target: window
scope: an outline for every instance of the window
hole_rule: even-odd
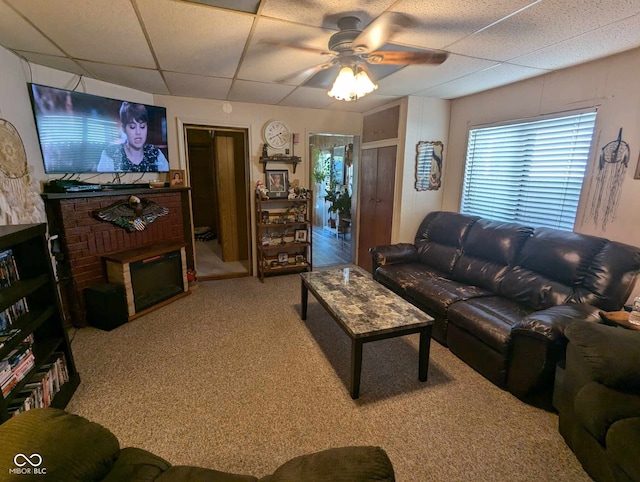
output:
[[[526,224],[534,227],[545,226],[572,231],[585,172],[597,112],[591,111],[559,117],[495,126],[470,129],[460,212],[498,220]]]

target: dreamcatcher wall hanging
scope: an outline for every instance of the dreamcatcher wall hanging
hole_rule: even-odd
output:
[[[628,143],[622,140],[622,128],[620,128],[617,139],[604,145],[601,151],[595,175],[596,189],[591,201],[590,213],[597,227],[600,222],[602,230],[606,230],[607,224],[615,219],[622,190],[622,186],[629,162],[630,150]]]
[[[4,119],[0,119],[0,225],[19,224],[44,222],[45,218],[43,204],[36,189],[31,185],[29,175],[25,149],[19,134],[13,125]]]

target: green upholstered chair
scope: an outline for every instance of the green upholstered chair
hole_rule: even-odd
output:
[[[0,482],[54,481],[153,482],[180,482],[187,481],[210,482],[291,482],[295,481],[318,482],[395,481],[394,470],[386,453],[380,447],[360,446],[334,448],[293,458],[278,468],[275,472],[260,479],[254,476],[227,473],[201,467],[175,466],[150,452],[137,448],[120,448],[117,438],[107,429],[82,417],[57,409],[47,408],[27,411],[12,418],[0,426]]]
[[[566,353],[566,369],[561,383],[557,388],[557,408],[559,412],[559,430],[589,475],[596,481],[640,481],[640,332],[592,322],[574,321],[565,328],[565,334],[569,341]]]

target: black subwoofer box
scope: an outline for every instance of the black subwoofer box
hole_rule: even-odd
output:
[[[100,329],[109,331],[120,326],[128,321],[128,310],[127,306],[124,286],[112,283],[104,283],[89,287],[84,290],[86,312],[88,323],[92,326]]]

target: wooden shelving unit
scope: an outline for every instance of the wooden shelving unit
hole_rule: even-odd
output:
[[[44,370],[63,353],[68,379],[50,401],[49,406],[64,409],[81,381],[76,369],[67,332],[65,328],[45,234],[45,223],[25,225],[0,226],[0,253],[11,249],[19,279],[4,284],[0,291],[0,311],[4,312],[24,299],[29,310],[15,317],[11,323],[12,335],[0,348],[0,360],[10,357],[31,334],[33,339],[30,349],[35,359],[34,363],[11,390],[5,394],[0,393],[0,424],[10,418],[10,407],[20,404],[34,382],[40,378]]]
[[[257,264],[259,278],[263,283],[265,276],[294,273],[312,270],[312,240],[311,205],[313,197],[309,190],[305,199],[263,199],[257,191],[255,196],[256,212],[256,230]]]

